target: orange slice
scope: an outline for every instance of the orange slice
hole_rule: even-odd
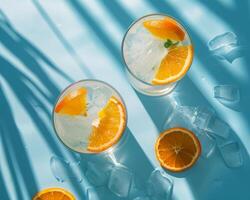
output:
[[[75,198],[71,193],[66,190],[62,188],[48,188],[39,192],[34,196],[32,200],[63,200],[75,200]]]
[[[103,151],[107,149],[116,143],[117,143],[120,138],[121,137],[125,127],[126,117],[126,112],[124,106],[116,97],[112,96],[109,100],[105,107],[99,112],[99,120],[97,124],[93,126],[92,131],[91,135],[90,133],[89,141],[87,149],[92,152],[99,152]]]
[[[189,46],[179,46],[170,48],[168,53],[167,54],[162,60],[154,78],[152,81],[152,84],[157,85],[161,85],[177,81],[178,80],[185,75],[189,68],[190,68],[193,58],[193,49],[192,45],[187,45]]]
[[[167,130],[160,135],[155,145],[155,150],[157,158],[162,166],[167,169],[171,171],[178,172],[183,171],[193,166],[199,157],[201,152],[201,147],[200,143],[198,139],[194,134],[194,133],[184,128],[172,128],[168,130]]]
[[[165,17],[164,19],[150,20],[144,21],[143,24],[146,29],[153,35],[158,38],[163,39],[169,39],[177,41],[183,41],[185,37],[185,33],[180,26],[176,21],[169,17]]]
[[[87,116],[87,89],[85,88],[80,88],[71,92],[65,96],[63,98],[58,104],[55,109],[56,114],[57,113],[71,115],[82,115]]]

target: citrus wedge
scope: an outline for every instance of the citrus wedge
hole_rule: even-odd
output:
[[[39,192],[34,196],[32,200],[75,200],[75,198],[71,193],[66,190],[62,188],[48,188]]]
[[[92,152],[99,152],[103,151],[107,149],[116,143],[117,143],[120,138],[121,137],[125,127],[126,119],[126,112],[124,106],[116,97],[112,96],[109,100],[104,108],[99,112],[98,117],[99,115],[98,121],[99,122],[94,125],[93,124],[91,135],[90,133],[89,141],[87,149],[88,150]]]
[[[56,114],[57,113],[71,115],[82,115],[87,116],[87,89],[82,87],[76,90],[72,91],[68,94],[65,96],[63,98],[57,105],[55,109]]]
[[[158,69],[156,72],[155,76],[152,81],[152,84],[157,85],[161,85],[166,84],[177,81],[178,80],[185,75],[189,68],[190,68],[193,58],[193,49],[192,45],[187,45],[189,46],[178,46],[170,48],[168,53],[167,54],[162,60]]]
[[[165,17],[164,19],[150,20],[144,21],[143,24],[146,29],[153,35],[158,38],[163,39],[168,39],[178,41],[183,41],[185,37],[185,33],[180,26],[181,25],[178,25],[176,21],[169,17]]]
[[[162,166],[168,170],[175,172],[180,172],[185,170],[193,166],[199,157],[201,152],[201,147],[200,143],[198,139],[194,134],[194,133],[184,128],[172,128],[168,130],[167,130],[160,135],[155,145],[155,150],[157,158]]]

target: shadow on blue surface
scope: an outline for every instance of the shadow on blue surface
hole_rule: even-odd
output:
[[[26,68],[30,69],[35,76],[39,79],[45,87],[49,89],[49,94],[44,93],[40,87],[15,66],[2,56],[0,56],[0,64],[5,67],[0,69],[0,73],[11,88],[20,102],[32,119],[29,123],[33,123],[38,129],[40,134],[45,140],[53,152],[57,155],[63,157],[62,153],[58,145],[57,139],[53,137],[54,134],[49,130],[40,115],[40,112],[44,112],[49,121],[51,116],[49,111],[42,100],[37,95],[37,93],[44,97],[49,104],[53,105],[56,99],[59,94],[59,90],[49,78],[37,60],[40,59],[56,70],[59,74],[65,77],[65,74],[57,70],[55,65],[44,56],[41,52],[22,36],[5,20],[4,24],[1,20],[0,29],[0,42],[14,55],[23,63]],[[4,124],[3,141],[9,169],[10,168],[15,187],[19,185],[17,177],[21,171],[24,181],[27,181],[24,187],[26,187],[31,198],[38,190],[27,153],[21,138],[21,133],[17,126],[12,114],[10,106],[7,101],[1,98],[1,107],[5,108],[4,113],[9,113],[0,121]],[[129,136],[124,148],[120,151],[117,152],[120,162],[129,167],[134,172],[136,176],[138,175],[142,181],[145,181],[145,173],[148,177],[153,168],[137,142],[131,133],[129,129],[127,129],[127,133]],[[71,183],[81,197],[85,196],[84,189],[78,184],[73,181]],[[16,194],[19,198],[22,196],[21,187],[16,187]],[[18,169],[12,166],[12,161],[16,159],[18,165]],[[5,92],[1,91],[3,98]],[[35,89],[30,89],[31,84]],[[6,191],[6,200],[8,195],[7,190]],[[14,151],[14,154],[13,154],[9,151]]]
[[[115,45],[110,39],[103,29],[98,24],[91,16],[89,13],[89,12],[79,1],[75,0],[70,0],[72,1],[68,1],[69,4],[82,20],[86,22],[91,30],[92,30],[105,46],[108,51],[110,51],[110,53],[114,59],[115,60],[119,62],[121,61],[120,56],[119,50]]]
[[[134,20],[132,16],[130,16],[128,12],[121,6],[120,6],[119,2],[115,1],[111,1],[103,0],[105,1],[100,1],[100,2],[109,12],[115,19],[117,19],[121,27],[125,30],[128,28],[133,21]]]
[[[154,169],[152,165],[136,140],[129,128],[128,127],[126,131],[127,133],[125,134],[128,134],[128,138],[126,139],[125,144],[120,148],[122,149],[118,149],[116,157],[118,158],[118,161],[125,165],[134,172],[139,179],[142,183],[143,184],[149,176],[150,174],[153,170]]]
[[[50,120],[50,115],[51,111],[48,110],[42,100],[37,97],[37,93],[39,93],[46,99],[49,104],[53,104],[59,94],[59,90],[49,78],[37,60],[41,60],[66,79],[70,80],[70,78],[62,72],[44,55],[40,51],[17,32],[14,29],[5,17],[5,21],[0,20],[0,42],[18,59],[23,63],[23,65],[33,73],[49,91],[49,94],[45,94],[39,86],[2,56],[0,56],[0,65],[5,67],[0,67],[0,73],[5,81],[6,81],[13,91],[18,99],[29,115],[32,120],[28,123],[33,123],[38,129],[40,134],[53,152],[58,155],[62,155],[62,153],[58,146],[57,140],[52,136],[54,135],[48,128],[40,115],[41,111],[45,113],[46,118]],[[17,177],[21,175],[25,184],[23,187],[27,189],[27,193],[31,198],[38,190],[35,178],[33,174],[29,159],[25,148],[21,138],[21,133],[17,126],[13,116],[12,111],[3,91],[1,89],[1,107],[5,115],[1,117],[1,127],[5,128],[2,135],[5,148],[5,153],[7,156],[8,166],[13,177],[17,196],[22,197],[20,182],[18,182]],[[72,183],[79,193],[79,194],[83,196],[83,192],[81,187]],[[31,84],[35,89],[36,93],[30,88]],[[14,169],[13,162],[17,166]]]
[[[61,32],[56,26],[53,21],[50,17],[46,11],[39,2],[40,1],[34,0],[32,1],[40,14],[51,29],[60,41],[64,47],[67,51],[80,67],[88,78],[92,78],[93,76],[93,75],[90,70],[86,67],[82,60],[75,50],[71,45],[65,38]]]
[[[41,101],[37,98],[26,84],[29,81],[37,90],[42,95],[53,105],[56,97],[59,93],[58,89],[48,78],[37,61],[38,58],[42,60],[63,76],[65,76],[46,57],[12,28],[8,22],[1,23],[0,30],[0,42],[27,67],[35,74],[46,87],[50,89],[50,95],[46,94],[14,66],[8,62],[5,58],[1,57],[0,64],[8,67],[8,69],[0,68],[1,73],[16,94],[22,104],[36,124],[50,146],[57,155],[61,155],[60,150],[56,148],[56,144],[51,136],[50,132],[42,121],[36,110],[30,102],[31,99],[39,104],[46,113],[47,117],[50,118],[50,112],[46,109]],[[209,52],[207,49],[206,44],[195,30],[189,29],[196,47],[196,55],[201,62],[203,66],[215,66],[207,68],[214,78],[224,83],[237,82],[241,88],[243,94],[241,111],[246,121],[249,121],[250,108],[248,106],[250,98],[249,89],[249,81],[242,83],[235,79],[233,75],[220,67],[223,63],[218,62],[214,59],[208,59]],[[228,176],[223,176],[224,182],[214,186],[215,194],[217,199],[236,199],[248,199],[248,196],[240,196],[245,194],[249,194],[247,186],[249,182],[249,158],[244,148],[244,164],[243,168],[231,170],[223,168],[217,172],[226,171]],[[247,39],[249,32],[249,27],[240,25],[238,21],[244,21],[243,18],[249,23],[249,12],[247,3],[244,1],[240,4],[236,2],[236,12],[232,13],[228,13],[224,7],[216,2],[203,1],[204,5],[213,10],[215,14],[220,16],[224,21],[233,26],[234,31],[239,35],[244,34],[243,38]],[[215,167],[215,163],[220,162],[214,157],[208,160],[200,160],[198,164],[188,173],[187,178],[194,195],[195,199],[203,199],[210,198],[209,191],[200,191],[201,183],[206,184],[205,177],[217,175],[212,173]],[[82,20],[87,22],[89,26],[98,37],[116,61],[121,62],[119,49],[113,43],[105,32],[91,16],[87,10],[77,0],[73,0],[68,2],[78,14]],[[163,122],[168,113],[168,105],[166,97],[153,98],[137,94],[160,131]],[[129,25],[133,18],[116,2],[103,1],[101,2],[104,6],[117,20],[124,29]],[[142,163],[140,167],[144,168],[144,164],[148,163],[146,169],[150,172],[151,168],[144,153],[140,150],[137,152],[139,146],[134,138],[130,144],[135,147],[127,150],[124,156],[130,157],[135,152],[136,156],[132,156],[131,161],[123,161],[132,167],[137,159],[137,157],[142,157]],[[181,20],[186,27],[189,27],[187,22],[166,2],[157,0],[153,1],[146,1],[154,8],[159,11],[169,14]],[[201,102],[207,102],[195,86],[190,79],[186,78],[181,82],[180,89],[183,85],[193,92],[189,95],[185,96],[184,88],[180,93],[184,93],[184,97],[187,102],[191,101],[191,95],[196,94],[195,96],[203,100],[197,100],[198,104]],[[10,118],[14,121],[5,121],[6,124],[15,124],[9,105],[5,105],[10,113]],[[28,159],[22,146],[18,143],[18,147],[24,151],[24,159]],[[34,184],[34,188],[29,190],[32,192],[36,189],[35,180],[31,180]],[[8,126],[8,130],[4,131],[5,134],[14,128]],[[245,57],[246,63],[249,63],[249,57]],[[246,73],[250,73],[249,68],[246,68]],[[228,194],[223,194],[226,190]],[[205,179],[202,182],[201,177]],[[224,76],[220,76],[222,72]],[[4,97],[4,93],[0,94]],[[142,169],[139,173],[143,173]],[[78,191],[82,191],[79,187]],[[198,79],[202,77],[195,77]],[[158,110],[160,114],[156,113]]]
[[[111,168],[116,164],[118,163],[126,166],[133,175],[136,181],[136,189],[141,188],[139,189],[144,190],[146,183],[147,179],[149,178],[150,174],[154,169],[152,165],[143,151],[131,132],[129,128],[127,128],[121,143],[111,154],[114,160],[112,162],[107,158],[109,153],[105,154],[95,155],[82,155],[82,158],[86,161],[94,161],[100,159],[104,161],[106,169],[108,165],[110,169]],[[121,199],[116,196],[112,194],[109,190],[105,190],[105,191],[106,192],[98,194],[100,195],[100,199],[113,199],[111,200]],[[123,186],[119,179],[116,184],[120,184],[120,187],[124,187]],[[98,166],[95,167],[98,169],[103,167],[102,165]],[[101,187],[106,188],[107,188],[107,185]],[[122,198],[125,199],[129,199],[127,198]],[[94,181],[95,183],[95,180],[91,180]],[[115,164],[114,162],[115,159]]]
[[[250,81],[248,78],[247,82],[243,83],[235,78],[234,74],[230,73],[227,69],[228,66],[225,65],[225,62],[221,62],[216,59],[212,57],[206,45],[207,41],[202,40],[198,30],[191,28],[188,23],[170,4],[165,1],[155,0],[156,1],[147,0],[148,3],[159,12],[165,13],[170,15],[181,21],[187,29],[190,34],[194,44],[195,48],[195,59],[197,59],[201,62],[201,66],[205,66],[208,73],[217,81],[222,84],[237,84],[241,89],[242,94],[241,105],[240,111],[246,121],[249,123],[250,113],[250,107],[247,105],[250,100],[250,94],[249,89]],[[235,34],[240,36],[240,39],[244,41],[248,48],[250,48],[250,44],[248,38],[249,27],[244,25],[239,25],[239,21],[245,21],[244,24],[249,17],[249,12],[239,15],[235,15],[234,20],[227,20],[226,22],[234,27]],[[226,13],[229,11],[225,7],[221,7],[219,12],[213,13],[220,16],[224,22],[223,14],[218,13]],[[246,63],[250,63],[250,53],[241,58]],[[244,69],[246,74],[250,74],[250,68],[248,66]],[[200,77],[195,78],[201,81],[202,76],[206,76],[206,74],[200,74]],[[237,13],[242,12],[239,8],[236,7]],[[211,1],[208,5],[212,5]],[[240,18],[244,16],[245,18]],[[244,10],[248,8],[242,9]],[[206,6],[206,4],[203,5]]]
[[[250,165],[250,162],[248,154],[240,139],[235,135],[242,148],[244,160],[244,167],[237,169],[230,169],[223,167],[214,171],[215,163],[222,162],[216,158],[219,157],[218,153],[209,160],[201,159],[196,166],[186,173],[186,177],[192,190],[195,199],[210,199],[210,194],[213,193],[215,199],[233,199],[237,198],[246,200],[249,199],[247,186],[249,181],[250,175],[248,169]],[[214,59],[209,59],[210,54],[206,46],[206,44],[200,37],[197,32],[189,27],[187,22],[173,9],[169,3],[157,0],[153,1],[148,0],[147,2],[153,7],[160,12],[168,14],[182,21],[185,26],[189,28],[189,33],[191,33],[191,37],[195,45],[195,55],[201,62],[203,66],[217,66],[207,68],[213,77],[217,80],[219,80],[223,83],[228,83],[237,82],[242,90],[243,94],[243,98],[241,100],[241,106],[240,111],[246,121],[249,121],[250,112],[248,104],[250,98],[249,87],[249,82],[244,84],[239,83],[232,75],[219,66],[223,64]],[[189,105],[195,103],[198,105],[202,102],[210,106],[206,99],[188,77],[181,81],[180,86],[184,86],[183,88],[179,88],[179,92],[182,96],[184,105]],[[163,122],[161,116],[155,114],[156,109],[163,114],[165,113],[161,109],[167,108],[167,104],[164,102],[167,97],[159,97],[158,100],[153,98],[138,94],[139,97],[144,104],[147,110],[155,123],[160,130]],[[200,190],[201,186],[201,180],[203,185],[206,184],[206,180],[208,180],[215,176],[221,175],[220,173],[225,175],[217,179],[220,181],[220,189],[207,185],[207,190]],[[244,57],[243,59],[249,60],[249,57]],[[250,73],[249,67],[246,72],[246,73]],[[194,102],[193,96],[197,99]],[[221,9],[219,13],[224,13]],[[224,76],[220,76],[222,72]],[[192,98],[192,102],[188,101]],[[198,79],[202,77],[195,77]],[[211,188],[215,191],[210,190]]]
[[[0,170],[0,182],[1,192],[1,196],[3,199],[3,200],[7,199],[6,200],[10,199],[7,189],[5,185],[5,184],[2,173],[1,172]]]
[[[249,39],[250,31],[249,26],[246,25],[250,23],[250,13],[249,2],[248,0],[244,0],[240,3],[236,0],[232,0],[233,6],[233,8],[226,8],[220,1],[216,1],[212,2],[208,0],[206,0],[200,1],[202,0],[198,1],[202,4],[215,14],[232,27],[235,32],[242,38],[243,38],[244,44],[245,42],[247,43],[249,48],[250,43]]]
[[[241,106],[240,110],[246,121],[248,121],[250,112],[248,105],[248,102],[250,98],[249,89],[249,79],[247,83],[241,83],[230,73],[226,70],[223,70],[222,65],[225,69],[224,62],[219,62],[215,59],[210,59],[210,53],[207,48],[206,41],[202,40],[197,31],[190,28],[189,31],[195,44],[196,51],[196,56],[203,66],[216,66],[214,67],[209,67],[209,72],[215,79],[219,80],[223,83],[228,83],[237,82],[241,88],[244,95],[241,101]],[[246,199],[247,190],[246,186],[249,178],[249,172],[245,171],[249,165],[249,157],[241,142],[239,141],[243,150],[244,158],[244,168],[234,170],[234,175],[229,175],[232,177],[231,184],[226,184],[228,193],[224,195],[225,188],[215,194],[219,199],[225,197],[233,199],[235,195],[239,193],[244,196],[240,197]],[[162,125],[167,116],[169,107],[167,97],[147,97],[137,93],[138,96],[154,122],[158,128],[158,130],[162,130]],[[193,169],[186,173],[187,179],[194,194],[195,199],[209,198],[209,191],[203,191],[203,195],[199,190],[200,178],[203,177],[204,171],[209,172],[209,169],[214,169],[214,163],[219,162],[212,159],[208,160],[202,160],[201,158],[200,164],[195,166]],[[201,104],[210,105],[206,99],[187,76],[182,82],[183,86],[179,86],[180,92],[182,94],[180,98],[184,98],[184,103],[188,105],[193,104],[199,105]],[[107,10],[119,23],[123,29],[126,29],[133,19],[117,2],[101,1],[103,5]],[[147,2],[155,9],[163,13],[169,14],[182,21],[185,26],[189,28],[188,24],[171,6],[171,5],[164,1],[157,0],[153,1],[149,0]],[[105,40],[103,40],[99,30],[94,27],[98,25],[93,19],[89,20],[90,16],[86,14],[86,10],[78,7],[82,6],[79,4],[75,4],[75,8],[79,13],[83,19],[87,21],[91,27],[103,42],[107,49],[111,48],[111,55],[113,51],[117,56],[117,50],[110,43]],[[238,23],[237,25],[235,30],[237,35],[241,30],[241,33],[246,31],[247,27],[240,29]],[[246,16],[248,12],[243,12],[245,13],[237,16],[250,17]],[[245,57],[246,64],[250,57]],[[233,23],[237,23],[240,21],[234,19]],[[195,103],[193,98],[193,96],[197,97]],[[246,74],[250,72],[248,67]],[[224,184],[228,179],[225,177]],[[225,9],[219,11],[221,14]],[[224,167],[222,171],[228,169]],[[201,79],[201,77],[196,77],[197,79]],[[239,183],[242,186],[237,187]],[[220,76],[222,72],[224,76]],[[241,9],[235,8],[239,11]],[[242,182],[238,183],[240,179]],[[226,22],[230,24],[230,21]],[[91,24],[95,22],[95,25]],[[200,167],[200,170],[196,169]],[[212,177],[214,174],[210,174]],[[188,93],[184,91],[189,91]],[[246,10],[247,8],[242,9]]]
[[[0,121],[1,133],[2,142],[4,151],[7,158],[8,166],[12,176],[15,186],[19,186],[21,187],[15,187],[16,193],[18,197],[23,197],[22,192],[25,187],[27,193],[31,198],[38,189],[37,185],[32,168],[30,164],[29,159],[17,126],[13,117],[12,112],[9,105],[7,100],[2,90],[0,90],[0,97],[1,101],[0,103],[2,112],[5,115],[1,115]],[[25,185],[24,187],[21,186],[20,175],[22,178],[22,180]]]

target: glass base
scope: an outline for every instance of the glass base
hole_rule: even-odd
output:
[[[175,88],[177,84],[176,83],[172,84],[174,85],[168,86],[164,89],[158,90],[148,90],[139,88],[134,85],[132,85],[134,89],[142,94],[150,96],[161,96],[166,95],[172,92],[174,88]]]
[[[139,92],[145,95],[152,96],[160,96],[168,94],[176,87],[177,83],[178,82],[171,83],[164,85],[152,85],[141,81],[136,78],[127,70],[127,74],[130,84]]]

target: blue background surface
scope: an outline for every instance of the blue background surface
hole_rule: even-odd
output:
[[[57,182],[50,169],[49,161],[52,155],[67,157],[75,157],[73,153],[67,150],[57,139],[51,126],[51,111],[57,97],[62,89],[72,82],[87,78],[100,79],[113,85],[122,95],[126,103],[128,111],[128,127],[127,131],[129,136],[125,149],[117,154],[118,161],[129,166],[141,180],[145,181],[153,169],[159,165],[154,156],[154,144],[163,124],[169,113],[170,104],[177,98],[185,105],[203,105],[213,107],[221,118],[230,124],[240,142],[244,157],[244,164],[241,168],[227,169],[217,150],[209,159],[200,158],[195,166],[184,174],[176,174],[168,173],[174,182],[173,200],[219,200],[223,199],[232,200],[250,200],[250,161],[249,157],[250,149],[250,65],[250,53],[243,58],[239,58],[231,64],[225,61],[219,61],[212,57],[207,47],[207,41],[219,34],[230,31],[234,32],[238,37],[241,43],[249,47],[250,23],[250,2],[246,0],[239,1],[233,0],[198,1],[162,0],[84,0],[80,1],[74,0],[46,0],[42,1],[28,0],[0,0],[0,131],[1,136],[0,145],[0,200],[30,199],[37,191],[47,187],[57,186],[66,188],[73,192],[78,198],[82,200],[88,184],[84,181],[80,183],[72,181],[61,183]],[[141,16],[156,12],[161,12],[172,16],[181,21],[191,35],[195,48],[195,58],[191,68],[186,76],[171,95],[160,97],[147,97],[136,92],[129,84],[125,76],[120,53],[120,46],[123,35],[132,21]],[[241,88],[241,105],[237,110],[229,109],[213,98],[213,87],[219,84],[234,84]],[[119,199],[102,188],[98,192],[102,195],[102,199]]]

